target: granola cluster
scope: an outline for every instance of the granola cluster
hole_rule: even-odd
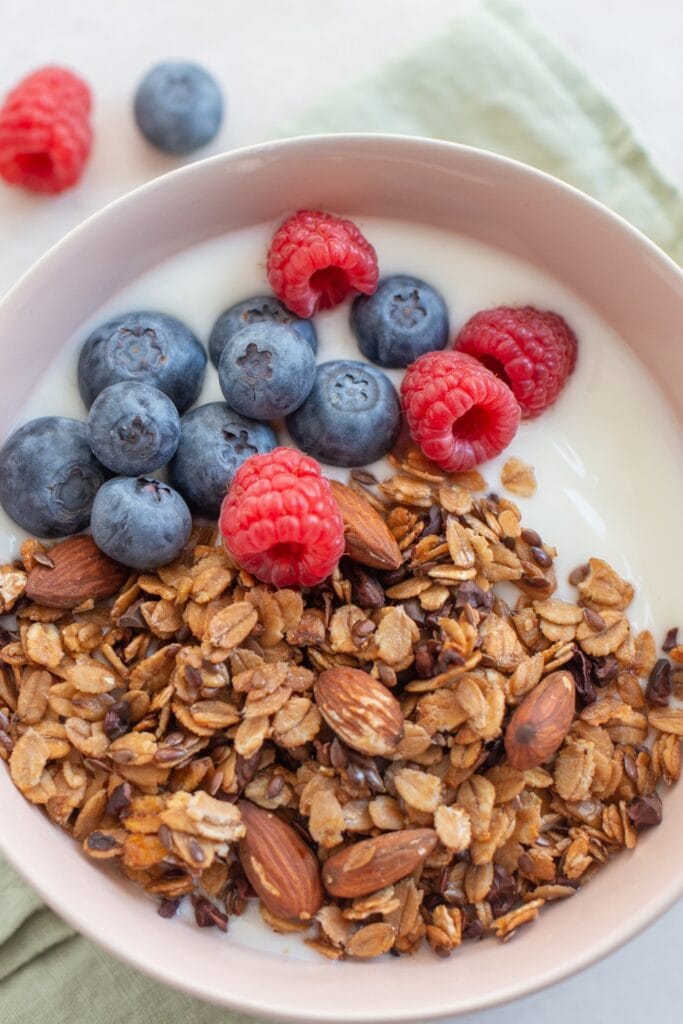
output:
[[[0,637],[0,751],[20,792],[81,843],[89,857],[119,861],[121,872],[159,900],[161,915],[172,916],[183,898],[190,897],[198,925],[226,928],[254,894],[239,857],[247,829],[239,800],[276,813],[315,851],[325,882],[325,863],[346,848],[353,871],[362,873],[367,840],[396,835],[381,847],[400,861],[402,832],[430,837],[420,864],[392,883],[355,897],[326,897],[314,921],[286,919],[261,902],[264,919],[279,932],[311,929],[306,941],[326,957],[373,957],[388,951],[411,954],[426,940],[438,955],[446,956],[466,938],[509,937],[549,902],[570,897],[618,850],[634,848],[640,830],[662,820],[658,783],[679,779],[683,710],[669,701],[683,696],[683,648],[671,630],[659,660],[651,632],[635,632],[626,614],[634,588],[596,557],[572,573],[575,601],[556,599],[555,549],[523,524],[515,503],[490,493],[478,472],[444,476],[413,450],[395,462],[395,475],[378,485],[365,470],[353,473],[349,486],[379,511],[404,555],[401,568],[383,573],[344,559],[328,583],[303,593],[266,588],[232,564],[210,528],[197,527],[183,556],[169,566],[130,577],[113,601],[87,600],[71,611],[37,604],[24,594],[28,575],[36,565],[50,566],[50,554],[35,540],[24,544],[21,562],[0,568],[0,612],[16,614],[17,629]],[[327,669],[361,669],[391,691],[404,719],[398,741],[381,756],[358,752],[337,734],[313,690]],[[543,679],[563,667],[575,681],[576,712],[556,755],[543,764],[518,771],[508,761],[503,736],[512,713]],[[503,474],[523,494],[534,487],[533,477],[517,462]]]

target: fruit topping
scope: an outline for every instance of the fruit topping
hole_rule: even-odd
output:
[[[272,451],[277,445],[277,437],[269,425],[245,418],[222,402],[212,402],[196,408],[182,416],[180,442],[169,467],[170,481],[193,510],[206,516],[217,517],[224,497],[236,471],[250,456]]]
[[[385,367],[403,368],[428,351],[444,349],[448,341],[449,331],[448,312],[443,298],[435,289],[421,280],[407,275],[396,275],[381,280],[375,293],[370,296],[359,295],[353,302],[350,319],[351,327],[358,341],[359,347],[365,357]]]
[[[222,506],[219,523],[225,546],[232,558],[261,581],[280,587],[316,585],[328,577],[336,566],[344,550],[344,527],[342,517],[327,480],[322,477],[320,468],[314,460],[290,448],[280,447],[267,454],[252,456],[238,469]]]
[[[524,418],[535,418],[555,402],[575,367],[577,355],[577,340],[572,330],[558,314],[529,307],[500,307],[476,313],[462,328],[456,339],[455,349],[475,357],[509,386],[518,402]]]
[[[168,395],[181,413],[197,399],[203,382],[207,358],[205,350],[190,329],[174,317],[159,313],[142,311],[126,313],[100,325],[89,335],[82,348],[78,364],[78,383],[82,398],[88,409],[98,394],[107,386],[123,381],[134,381],[150,384]]]
[[[229,405],[243,415],[253,419],[266,420],[281,418],[299,407],[313,387],[316,369],[315,357],[309,343],[292,327],[270,322],[251,324],[242,329],[229,340],[222,353],[218,369],[220,387]]]
[[[144,383],[123,382],[109,386],[101,391],[91,406],[88,418],[89,443],[94,454],[108,468],[118,474],[130,476],[153,472],[166,464],[176,451],[180,436],[180,419],[177,409],[169,397],[155,387]]]
[[[302,450],[323,462],[339,466],[359,466],[377,461],[390,451],[397,439],[401,424],[400,402],[394,386],[386,375],[375,367],[359,361],[337,360],[324,363],[318,366],[314,385],[307,399],[286,421],[294,441]]]
[[[91,510],[96,493],[108,475],[89,448],[87,424],[68,418],[51,416],[33,420],[21,427],[10,436],[0,451],[0,502],[9,516],[26,530],[39,537],[63,537],[86,529],[90,521]]]
[[[311,320],[298,318],[273,296],[264,295],[251,298],[235,304],[220,315],[211,332],[208,345],[210,358],[217,369],[223,350],[230,339],[239,331],[252,324],[267,322],[273,322],[294,328],[307,340],[314,354],[317,352],[318,344],[315,328]]]
[[[91,523],[93,538],[100,549],[111,558],[125,565],[138,569],[148,569],[167,564],[178,556],[189,540],[192,524],[190,512],[184,500],[175,490],[156,479],[141,477],[117,477],[108,481],[98,492],[93,505]]]
[[[378,278],[377,257],[374,249],[353,223],[319,211],[301,210],[286,220],[274,235],[268,254],[267,269],[269,282],[276,296],[299,317],[307,318],[322,310],[335,307],[354,291],[369,295],[376,290]]]
[[[503,451],[515,435],[520,419],[520,410],[514,395],[503,381],[472,358],[458,351],[428,353],[416,361],[406,372],[401,389],[401,399],[411,435],[426,457],[448,472],[465,471]]]

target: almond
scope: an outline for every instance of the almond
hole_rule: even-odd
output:
[[[364,671],[346,667],[337,667],[322,671],[315,684],[314,693],[318,708],[327,724],[348,746],[361,753],[372,756],[389,756],[395,752],[403,737],[403,714],[398,701],[384,685]]]
[[[100,550],[89,535],[78,535],[66,539],[50,549],[49,555],[54,567],[37,564],[30,571],[26,585],[26,594],[34,602],[54,608],[74,608],[90,597],[99,600],[111,597],[126,581],[130,571],[111,559]]]
[[[567,671],[560,670],[550,674],[528,693],[511,718],[505,733],[505,747],[510,765],[514,768],[522,771],[542,765],[559,749],[570,728],[575,710],[575,686],[573,676]]]
[[[339,898],[354,898],[367,895],[404,878],[420,866],[437,845],[437,834],[433,829],[425,828],[388,833],[356,843],[343,849],[329,857],[323,867],[323,882],[329,893]]]
[[[346,554],[356,562],[374,568],[384,570],[394,570],[402,565],[402,555],[395,538],[378,512],[361,496],[350,488],[335,480],[331,480],[330,484],[334,496],[341,511],[345,528]]]
[[[238,805],[247,828],[246,836],[240,841],[238,849],[240,860],[247,878],[267,909],[276,916],[289,920],[309,921],[313,918],[322,905],[323,895],[317,858],[298,832],[274,813],[264,810],[249,801],[241,800]]]

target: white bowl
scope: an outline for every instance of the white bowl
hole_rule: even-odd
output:
[[[407,219],[465,234],[528,260],[563,282],[607,321],[648,366],[680,421],[683,417],[683,275],[667,257],[632,227],[597,203],[560,182],[520,164],[479,151],[445,143],[400,137],[367,135],[294,139],[218,156],[151,182],[92,217],[40,260],[0,305],[0,336],[6,353],[0,385],[0,437],[10,428],[34,382],[37,367],[47,367],[63,343],[115,293],[160,262],[204,240],[305,207]],[[520,996],[587,966],[645,927],[683,892],[683,786],[666,796],[664,825],[643,837],[636,856],[623,855],[595,878],[582,896],[551,909],[515,943],[469,944],[449,960],[400,958],[371,964],[312,962],[241,946],[220,935],[160,919],[136,889],[86,859],[72,841],[18,794],[5,770],[0,770],[1,850],[59,915],[112,953],[166,983],[201,997],[242,1011],[300,1021],[399,1021],[439,1017],[474,1010]]]

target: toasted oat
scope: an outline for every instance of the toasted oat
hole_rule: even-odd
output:
[[[649,721],[650,725],[664,733],[669,733],[678,736],[683,736],[683,708],[677,707],[669,707],[663,708],[651,707],[649,713]]]
[[[512,457],[506,461],[501,470],[501,482],[504,487],[511,492],[522,497],[531,497],[535,493],[537,486],[534,469],[518,458]]]
[[[389,924],[385,922],[378,922],[364,926],[352,935],[346,946],[346,952],[349,957],[367,959],[379,956],[389,951],[393,946],[396,936],[395,929]]]
[[[43,772],[49,757],[49,746],[47,740],[39,733],[30,727],[19,738],[14,745],[9,763],[12,780],[19,790],[26,795],[35,787],[39,785]]]
[[[432,814],[437,808],[441,798],[441,782],[439,778],[425,772],[405,768],[397,771],[394,776],[394,784],[399,795],[410,808]]]
[[[435,827],[440,840],[447,848],[455,853],[463,852],[469,847],[471,840],[471,824],[469,816],[465,809],[456,805],[450,806],[441,805],[437,809],[434,816]]]
[[[413,953],[425,942],[440,956],[450,956],[467,937],[490,933],[506,941],[546,903],[568,898],[618,851],[636,846],[640,828],[657,824],[662,814],[654,786],[680,778],[683,711],[671,699],[683,696],[683,648],[671,630],[659,661],[652,633],[635,630],[626,615],[634,588],[606,563],[594,557],[572,574],[579,600],[555,596],[554,549],[524,523],[511,500],[483,494],[486,485],[478,473],[445,476],[413,449],[395,463],[398,473],[369,496],[403,551],[404,565],[386,578],[345,562],[316,592],[272,591],[233,566],[212,531],[196,529],[188,549],[170,566],[131,577],[112,602],[87,601],[74,611],[44,608],[23,599],[27,571],[51,558],[40,542],[27,543],[17,565],[0,567],[0,612],[18,609],[18,632],[4,636],[0,667],[0,753],[20,791],[77,839],[91,858],[117,860],[124,874],[163,902],[162,914],[190,895],[198,922],[222,928],[246,906],[249,888],[240,866],[238,841],[246,834],[238,801],[246,799],[304,831],[321,864],[338,849],[355,843],[353,871],[363,868],[364,839],[421,829],[435,848],[411,874],[342,902],[326,895],[308,944],[329,959]],[[402,736],[385,757],[371,757],[345,744],[322,719],[313,688],[320,671],[358,668],[393,694],[403,718]],[[542,680],[562,665],[573,674],[579,698],[576,715],[560,749],[548,763],[520,771],[508,764],[504,743],[505,722]],[[516,493],[531,493],[533,470],[510,459],[502,479]],[[308,923],[286,921],[262,904],[262,919],[277,932],[301,931]],[[364,490],[375,481],[357,478],[351,486]]]
[[[10,613],[18,600],[24,593],[28,573],[11,565],[4,565],[0,567],[0,614],[4,615]]]
[[[536,898],[494,920],[493,925],[494,930],[498,938],[505,939],[509,938],[516,930],[520,926],[533,920],[538,916],[538,912],[545,902],[543,898]]]

